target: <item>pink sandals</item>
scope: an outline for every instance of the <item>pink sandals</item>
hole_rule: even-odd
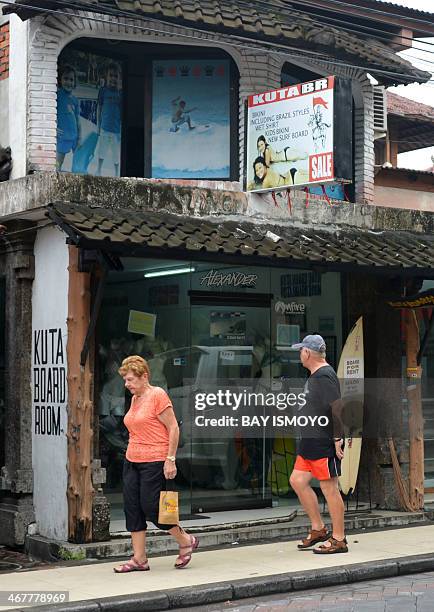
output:
[[[193,537],[195,536],[190,536],[190,544],[185,546],[179,546],[180,554],[182,549],[190,549],[190,552],[186,554],[181,554],[177,557],[176,561],[181,561],[181,563],[175,563],[175,568],[180,569],[184,568],[191,560],[193,551],[197,549],[199,545],[199,538]]]
[[[149,571],[150,567],[147,559],[144,563],[139,563],[133,556],[129,561],[125,563],[118,568],[113,568],[114,573],[125,573],[137,571]]]
[[[179,554],[176,561],[180,563],[175,563],[175,569],[181,569],[186,567],[191,560],[193,551],[197,549],[199,545],[199,538],[190,535],[190,544],[185,546],[180,546],[179,549],[180,553],[184,549],[188,549],[187,554]],[[144,563],[139,563],[133,556],[130,560],[120,566],[112,569],[116,573],[126,573],[138,571],[149,571],[150,567],[147,559]]]

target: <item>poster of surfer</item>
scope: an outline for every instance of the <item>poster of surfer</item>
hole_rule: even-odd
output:
[[[230,66],[227,60],[182,60],[178,61],[153,61],[152,142],[152,178],[230,178]]]
[[[247,149],[247,190],[258,192],[286,188],[297,185],[321,184],[333,181],[334,177],[333,148],[333,103],[334,77],[330,76],[313,81],[289,86],[276,90],[249,96],[247,120],[248,124]]]
[[[122,97],[122,63],[109,58],[85,51],[68,49],[60,55],[58,69],[57,112],[57,170],[104,176],[120,176]]]

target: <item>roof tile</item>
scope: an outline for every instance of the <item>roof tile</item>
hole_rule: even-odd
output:
[[[239,254],[240,258],[263,257],[264,263],[275,258],[283,262],[326,263],[336,266],[366,269],[431,270],[434,259],[434,239],[408,232],[389,231],[377,232],[352,229],[341,229],[337,232],[290,226],[274,226],[270,224],[254,224],[248,220],[222,222],[220,216],[217,223],[204,222],[199,218],[178,216],[170,213],[150,214],[146,211],[128,215],[128,211],[107,209],[77,204],[59,203],[50,206],[49,213],[55,222],[65,229],[78,244],[82,241],[91,242],[93,248],[125,245],[126,253],[130,244],[140,245],[144,253],[149,249],[167,249],[169,257],[173,250],[188,257],[193,252],[203,252],[212,254],[223,253],[229,255]],[[267,237],[267,233],[277,235],[281,238],[276,242]]]
[[[428,80],[431,74],[419,69],[403,58],[397,55],[391,48],[380,42],[367,39],[324,22],[297,10],[283,0],[274,0],[273,5],[258,12],[254,4],[232,2],[228,0],[185,0],[174,5],[173,0],[112,0],[120,8],[156,18],[163,18],[178,22],[182,21],[212,30],[225,28],[231,34],[239,32],[248,33],[252,38],[278,40],[280,44],[298,45],[301,49],[315,45],[329,46],[331,53],[344,53],[360,57],[361,61],[370,64],[370,72],[375,71],[375,66],[422,81]],[[402,77],[396,77],[397,82],[403,82]]]

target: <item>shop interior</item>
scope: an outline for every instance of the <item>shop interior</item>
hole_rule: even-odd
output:
[[[97,332],[97,361],[96,384],[99,427],[99,454],[108,476],[104,490],[111,503],[113,521],[120,526],[123,520],[121,485],[122,464],[128,437],[122,421],[130,401],[117,370],[126,355],[137,354],[147,359],[151,370],[151,383],[168,391],[180,425],[181,437],[177,457],[178,473],[176,485],[181,494],[181,514],[186,518],[212,512],[295,505],[295,497],[288,482],[295,457],[295,439],[288,437],[240,437],[236,432],[221,439],[199,431],[192,424],[191,390],[219,380],[246,380],[255,385],[270,385],[279,380],[305,379],[306,374],[299,362],[299,354],[289,346],[308,333],[321,333],[327,342],[329,362],[335,367],[342,343],[341,283],[340,274],[287,268],[257,267],[155,259],[122,258],[123,271],[110,271],[105,288]]]

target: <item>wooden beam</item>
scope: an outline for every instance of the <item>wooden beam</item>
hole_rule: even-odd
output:
[[[93,436],[93,428],[92,373],[89,359],[84,367],[80,365],[80,355],[89,325],[91,300],[90,287],[90,273],[78,272],[78,248],[69,246],[69,268],[68,317],[67,321],[68,335],[67,346],[68,380],[68,484],[67,492],[68,504],[68,540],[78,543],[90,542],[92,538],[92,505],[94,493],[92,482],[91,467]]]
[[[423,417],[421,393],[421,382],[422,368],[417,363],[420,346],[419,327],[415,310],[409,310],[405,312],[406,328],[406,350],[407,372],[407,393],[409,418],[409,496],[411,505],[414,510],[422,510],[424,505],[424,449],[423,426]]]
[[[394,126],[390,125],[388,133],[387,138],[389,145],[389,160],[394,168],[398,166],[398,147],[399,133]]]
[[[102,272],[99,277],[98,285],[90,318],[89,326],[87,330],[80,358],[80,365],[84,367],[89,353],[91,340],[93,339],[98,318],[100,311],[104,290],[108,272],[107,268],[103,266]]]
[[[396,50],[394,51],[399,51],[407,49],[412,47],[413,30],[404,27],[391,39],[391,46]]]

